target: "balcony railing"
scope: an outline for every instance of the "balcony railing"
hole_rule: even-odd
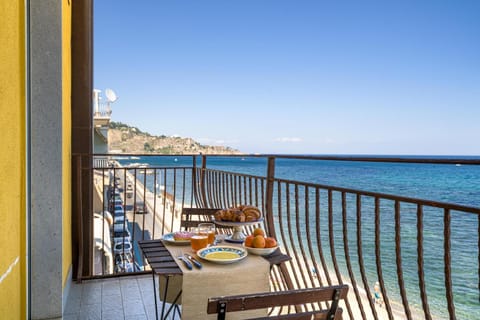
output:
[[[475,205],[451,203],[377,191],[379,182],[373,180],[369,189],[330,185],[281,177],[285,172],[278,172],[282,161],[312,161],[320,163],[335,161],[364,161],[369,164],[395,163],[407,166],[419,163],[437,166],[480,165],[480,160],[450,159],[416,159],[321,157],[260,156],[247,158],[233,157],[239,161],[255,159],[256,172],[267,174],[252,174],[247,165],[229,166],[227,170],[216,164],[217,156],[177,156],[153,157],[142,155],[141,160],[125,159],[116,160],[123,166],[91,168],[95,187],[99,195],[93,202],[94,212],[113,211],[108,200],[117,194],[125,203],[125,218],[121,228],[129,231],[133,244],[133,266],[126,268],[127,259],[117,259],[113,275],[105,262],[110,249],[114,265],[116,253],[128,251],[108,248],[104,227],[98,232],[84,233],[82,241],[88,241],[88,233],[103,238],[96,244],[101,263],[91,274],[83,274],[82,278],[125,275],[142,272],[143,260],[136,248],[135,241],[160,238],[163,234],[179,228],[180,213],[183,207],[223,208],[241,204],[252,204],[262,209],[266,232],[278,240],[283,251],[291,256],[292,260],[271,271],[272,290],[279,290],[349,283],[350,293],[344,307],[345,319],[439,319],[448,318],[475,319],[480,317],[480,253],[480,209],[477,204],[480,194],[478,184],[471,191]],[[137,161],[147,161],[149,165],[126,166]],[[136,205],[141,202],[145,205],[146,215]],[[376,289],[384,301],[375,301]],[[109,218],[104,215],[103,224],[110,224]],[[370,185],[364,181],[362,187]]]

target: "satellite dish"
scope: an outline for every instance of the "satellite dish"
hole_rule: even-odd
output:
[[[111,89],[107,88],[106,90],[105,88],[105,94],[107,98],[108,101],[111,102],[115,102],[117,100],[117,96],[115,92]]]

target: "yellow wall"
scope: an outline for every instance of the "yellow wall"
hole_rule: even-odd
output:
[[[9,319],[26,319],[26,311],[26,205],[25,200],[26,196],[25,187],[26,168],[25,134],[26,130],[25,121],[25,14],[24,1],[0,1],[0,41],[2,49],[0,53],[0,127],[2,131],[0,138],[0,145],[2,149],[0,153],[0,224],[2,231],[0,235],[0,317],[8,315]]]
[[[71,202],[71,115],[71,43],[71,1],[67,0],[63,0],[62,5],[62,123],[62,158],[62,179],[63,201],[63,248],[62,252],[63,268],[63,286],[65,287],[69,270],[72,262],[71,237],[71,213],[72,209]]]

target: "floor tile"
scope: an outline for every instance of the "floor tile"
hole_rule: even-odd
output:
[[[155,320],[155,305],[153,293],[153,286],[151,276],[145,276],[122,278],[92,280],[73,284],[67,302],[63,318],[65,320],[119,320],[123,319],[142,320]],[[181,316],[177,315],[169,318],[173,320],[179,320]],[[161,302],[158,300],[158,307],[161,311]]]

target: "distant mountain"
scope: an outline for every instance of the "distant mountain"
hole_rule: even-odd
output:
[[[159,136],[155,136],[136,128],[120,122],[115,122],[111,121],[108,134],[109,148],[109,152],[133,153],[145,153],[159,154],[241,154],[241,152],[227,146],[216,146],[202,145],[191,138],[171,137],[163,135]]]

